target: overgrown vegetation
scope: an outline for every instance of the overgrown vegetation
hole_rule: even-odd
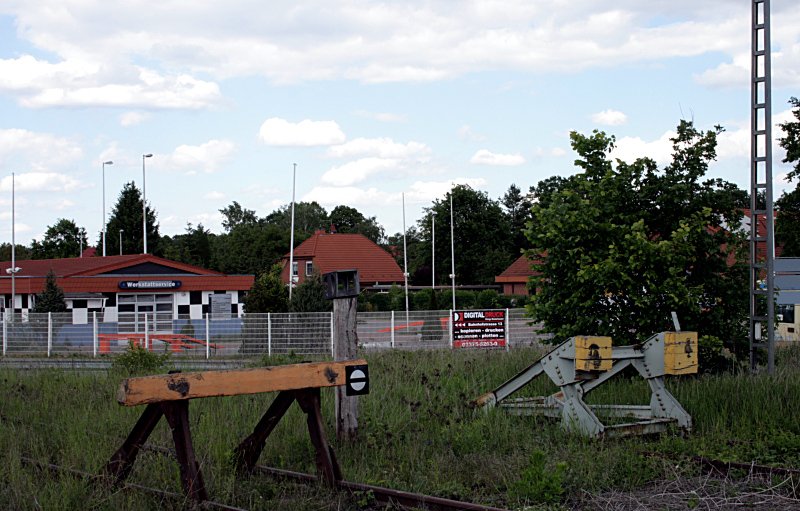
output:
[[[371,394],[360,398],[360,428],[357,442],[337,443],[332,429],[333,413],[332,392],[323,389],[323,416],[346,479],[513,509],[593,509],[587,499],[604,492],[645,491],[652,485],[700,474],[691,456],[701,455],[722,460],[800,468],[800,424],[795,417],[800,405],[800,349],[780,350],[776,376],[723,373],[667,380],[670,389],[693,417],[694,431],[685,438],[677,435],[599,442],[564,433],[558,423],[542,418],[511,416],[497,409],[487,413],[470,409],[465,403],[502,383],[538,358],[539,352],[530,348],[511,351],[434,351],[365,353],[370,365]],[[0,507],[8,509],[64,509],[131,510],[181,507],[182,502],[163,502],[141,492],[121,492],[92,487],[68,476],[54,476],[21,463],[23,457],[96,473],[120,445],[144,409],[117,406],[115,394],[123,375],[117,372],[4,371],[0,374]],[[249,509],[376,509],[367,494],[351,498],[322,489],[281,482],[262,475],[236,476],[229,465],[232,449],[247,436],[271,402],[273,394],[192,400],[189,411],[193,440],[210,494],[218,501]],[[269,438],[259,464],[313,473],[314,457],[303,414],[294,405]],[[129,481],[181,493],[176,461],[150,451],[140,454]],[[646,403],[650,394],[643,379],[618,376],[588,395],[592,403]],[[172,447],[171,432],[162,420],[148,442],[161,447]],[[522,390],[523,395],[543,395],[556,390],[544,377]],[[295,356],[260,360],[267,365],[298,362]],[[683,508],[691,506],[687,493]]]
[[[168,366],[170,361],[170,353],[166,352],[159,354],[149,350],[131,341],[130,340],[128,347],[125,352],[115,357],[112,363],[112,370],[125,375],[134,375],[151,374],[164,371]]]

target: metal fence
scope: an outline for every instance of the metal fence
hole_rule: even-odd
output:
[[[2,319],[2,355],[75,355],[100,356],[124,352],[131,343],[159,352],[170,352],[176,355],[202,357],[273,355],[287,354],[308,355],[326,355],[332,353],[333,318],[331,313],[290,313],[246,314],[241,317],[222,318],[208,314],[203,320],[181,316],[171,321],[171,328],[165,328],[164,322],[153,322],[152,313],[139,315],[134,323],[103,322],[103,313],[90,313],[87,323],[75,324],[71,312],[37,314],[6,314]],[[364,312],[357,314],[357,332],[360,346],[366,349],[419,349],[448,348],[452,347],[451,310],[436,311]],[[524,309],[510,309],[506,314],[507,348],[537,344],[549,336],[524,316]]]

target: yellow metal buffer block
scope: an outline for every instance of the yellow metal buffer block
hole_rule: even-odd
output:
[[[612,341],[611,337],[603,336],[577,336],[574,338],[575,348],[575,371],[603,372],[612,369]]]
[[[664,374],[673,375],[694,374],[698,372],[698,336],[697,332],[664,332]]]

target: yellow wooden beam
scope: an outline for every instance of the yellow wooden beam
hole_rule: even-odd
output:
[[[210,397],[228,396],[309,388],[338,386],[346,384],[345,367],[355,365],[367,365],[366,359],[348,361],[309,363],[249,369],[182,373],[131,378],[122,381],[116,398],[121,405],[130,406],[168,401]]]

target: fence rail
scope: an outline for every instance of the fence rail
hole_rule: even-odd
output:
[[[332,313],[290,313],[246,314],[241,317],[220,318],[209,314],[202,320],[181,316],[172,320],[168,330],[163,321],[153,322],[152,313],[142,315],[133,323],[102,322],[102,313],[90,313],[88,323],[74,324],[72,313],[7,314],[2,317],[2,356],[39,355],[53,356],[82,354],[94,357],[124,352],[131,342],[154,351],[169,351],[176,355],[207,358],[240,355],[249,356],[267,354],[327,355],[332,353]],[[363,312],[357,315],[357,332],[360,345],[366,349],[427,349],[452,347],[451,310],[435,311]],[[507,316],[506,338],[508,348],[536,344],[550,336],[524,316],[524,309],[509,309]]]

